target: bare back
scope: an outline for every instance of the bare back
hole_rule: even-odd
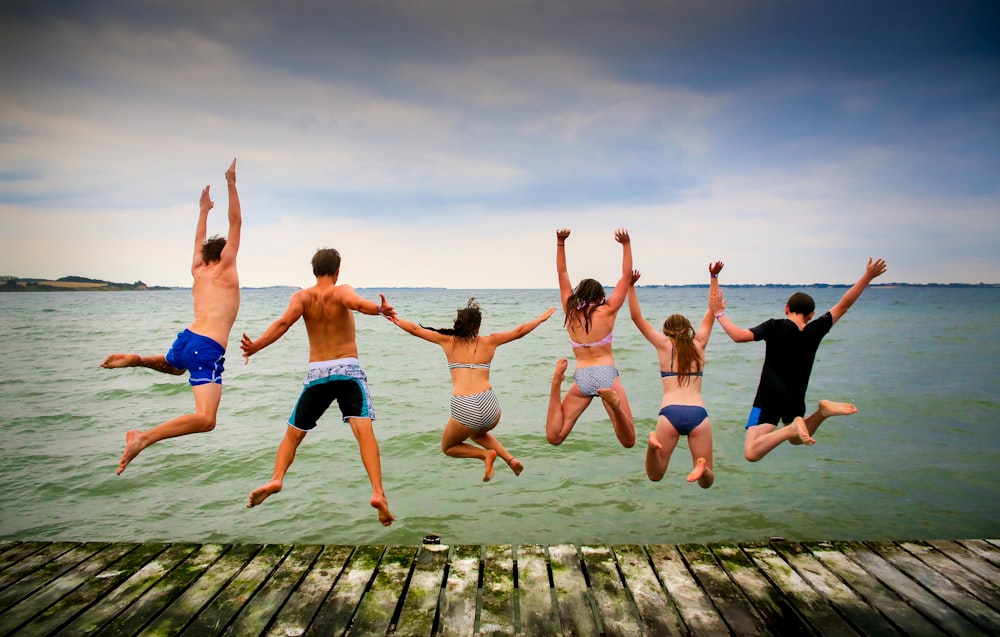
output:
[[[321,281],[314,286],[297,292],[295,296],[299,298],[310,345],[310,362],[316,362],[358,356],[354,311],[360,308],[361,297],[349,286],[329,284]]]
[[[238,276],[235,259],[198,265],[192,269],[193,278],[192,293],[194,309],[194,319],[189,328],[193,332],[213,339],[225,348],[228,348],[228,339],[240,306],[240,293]]]
[[[693,375],[688,377],[678,376],[662,376],[663,396],[661,407],[672,404],[704,406],[701,390],[702,386],[702,377]],[[662,340],[654,343],[657,353],[661,372],[677,371],[677,365],[676,354],[673,339],[663,336]],[[703,371],[705,364],[705,346],[695,343],[698,354],[697,371]]]
[[[566,327],[570,339],[585,346],[572,348],[579,368],[598,365],[613,365],[612,345],[610,342],[597,345],[590,345],[608,337],[613,331],[617,314],[617,310],[605,304],[595,309],[592,315],[590,328],[589,332],[585,331],[582,318],[578,321],[570,321]]]
[[[449,363],[472,364],[490,364],[500,343],[494,342],[494,335],[487,337],[477,337],[471,340],[463,340],[450,336],[447,341],[439,343],[444,351]],[[490,370],[478,368],[457,368],[451,370],[454,395],[474,395],[492,388],[489,381]]]

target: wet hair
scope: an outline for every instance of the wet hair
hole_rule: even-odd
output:
[[[596,308],[604,303],[605,295],[603,285],[596,280],[588,278],[582,280],[569,296],[566,302],[564,327],[576,320],[583,324],[585,332],[589,333],[592,315]]]
[[[221,261],[221,253],[227,242],[227,240],[219,235],[214,235],[204,241],[201,250],[202,262],[209,263]]]
[[[689,384],[694,373],[700,371],[700,357],[694,342],[694,330],[689,320],[681,314],[672,314],[665,320],[663,327],[663,333],[673,340],[676,359],[676,368],[678,383],[682,385]]]
[[[325,248],[317,250],[312,259],[313,276],[332,276],[336,274],[340,267],[341,261],[341,257],[337,249]]]
[[[479,304],[474,298],[469,298],[466,308],[460,308],[457,313],[453,328],[434,328],[421,325],[421,326],[444,335],[453,336],[457,339],[461,340],[470,341],[476,338],[481,324],[481,320],[482,316]]]
[[[786,304],[790,312],[806,316],[814,312],[815,308],[815,300],[809,295],[802,292],[797,292],[790,296]]]

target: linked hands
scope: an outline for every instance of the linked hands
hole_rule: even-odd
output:
[[[387,319],[394,322],[397,317],[397,313],[393,306],[389,304],[384,294],[380,293],[380,304],[378,308],[378,313],[382,314]]]

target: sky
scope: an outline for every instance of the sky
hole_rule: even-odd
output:
[[[227,234],[225,170],[235,156],[244,221],[238,263],[242,286],[312,285],[310,260],[316,248],[338,248],[343,258],[340,281],[357,287],[556,288],[555,230],[568,227],[567,256],[570,279],[593,278],[612,286],[622,273],[615,228],[628,228],[641,284],[705,284],[709,262],[724,261],[723,283],[852,283],[873,255],[889,262],[882,282],[937,283],[1000,282],[1000,8],[996,1],[622,0],[288,0],[122,0],[40,1],[0,7],[0,275],[46,278],[74,275],[119,282],[188,287],[199,194],[209,184],[214,202],[208,233]]]

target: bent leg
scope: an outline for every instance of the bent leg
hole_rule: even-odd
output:
[[[711,421],[707,418],[688,435],[688,442],[694,468],[687,478],[688,483],[696,481],[703,488],[710,488],[714,482],[712,436]]]
[[[668,467],[671,456],[679,440],[679,434],[664,416],[659,416],[656,430],[650,433],[648,441],[645,459],[645,467],[648,479],[652,481],[661,481]]]
[[[820,400],[816,411],[804,419],[805,425],[810,436],[815,433],[824,420],[829,417],[838,416],[851,415],[857,413],[858,409],[853,404],[824,400]]]
[[[485,465],[483,481],[488,482],[494,475],[493,465],[498,454],[495,450],[488,448],[481,449],[464,441],[471,437],[475,439],[478,432],[461,424],[453,418],[449,418],[442,436],[441,447],[444,453],[450,457],[467,458],[476,458],[482,460]]]
[[[546,436],[549,443],[553,445],[559,445],[564,441],[571,431],[577,420],[590,403],[593,397],[583,395],[574,381],[563,399],[561,392],[561,385],[569,362],[565,359],[558,359],[553,377],[546,422]]]
[[[512,470],[516,475],[520,475],[523,470],[523,466],[500,442],[497,438],[490,433],[496,426],[500,419],[499,415],[493,425],[486,429],[478,430],[471,430],[470,435],[471,440],[485,449],[494,451]]]
[[[783,442],[794,440],[799,444],[812,445],[816,441],[809,436],[807,428],[803,419],[799,416],[792,424],[779,428],[772,424],[760,424],[749,427],[746,431],[746,435],[744,452],[747,461],[756,462],[763,458],[768,453]]]
[[[372,507],[377,509],[379,521],[385,526],[391,525],[394,519],[389,510],[386,497],[383,489],[379,449],[374,433],[371,419],[355,417],[348,418],[348,420],[355,438],[358,442],[361,459],[373,489],[373,493],[370,503]]]
[[[192,386],[195,403],[195,413],[179,416],[146,431],[131,430],[126,433],[126,446],[115,474],[120,475],[134,458],[147,447],[161,440],[184,435],[212,431],[215,427],[217,414],[222,392],[222,385],[218,383],[207,383]]]
[[[277,452],[272,480],[251,492],[246,506],[250,508],[261,504],[267,497],[281,491],[283,484],[283,479],[294,459],[297,449],[307,432],[287,425],[286,431]]]
[[[619,378],[616,377],[610,389],[601,389],[598,393],[611,420],[616,436],[624,448],[632,448],[635,443],[635,433],[633,417],[624,387]]]
[[[127,354],[116,353],[108,356],[100,366],[106,368],[144,367],[156,371],[173,375],[182,375],[186,370],[178,369],[167,363],[164,355],[144,356],[135,353]]]

